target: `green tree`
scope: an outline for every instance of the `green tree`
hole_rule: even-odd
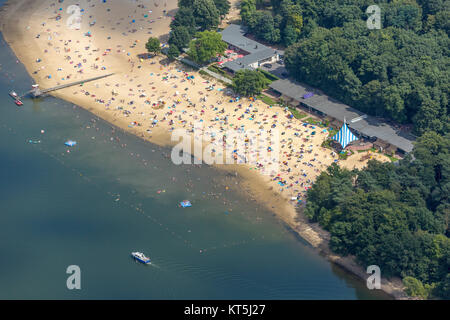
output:
[[[385,14],[384,25],[387,26],[393,26],[399,28],[405,29],[409,29],[417,31],[421,30],[422,26],[422,11],[420,6],[416,3],[409,0],[401,0],[390,4],[384,9]]]
[[[428,14],[436,14],[437,12],[445,10],[447,4],[448,7],[448,2],[446,5],[446,0],[417,0],[417,3],[421,6],[423,10],[425,15]]]
[[[450,8],[447,0],[407,0],[383,1],[379,4],[383,15],[383,28],[378,31],[369,30],[366,25],[367,15],[365,11],[369,5],[374,4],[368,0],[333,0],[327,1],[301,0],[273,0],[269,1],[241,0],[241,19],[255,37],[269,43],[279,43],[288,47],[286,51],[285,60],[289,73],[298,80],[320,88],[335,98],[366,113],[390,118],[397,122],[414,125],[414,134],[419,135],[430,129],[441,134],[450,131],[450,115],[448,111],[448,95],[449,79],[447,69],[442,67],[448,65],[448,55],[450,24]]]
[[[181,54],[179,50],[175,45],[171,45],[168,50],[167,55],[172,60],[176,58]]]
[[[357,5],[344,5],[337,3],[332,3],[325,8],[322,19],[323,23],[327,28],[338,27],[343,27],[345,23],[354,21],[363,17],[363,10]]]
[[[170,33],[170,36],[168,42],[170,46],[175,46],[180,50],[184,48],[188,47],[189,43],[191,39],[191,36],[189,32],[188,28],[187,28],[183,26],[180,26],[173,28]]]
[[[448,9],[446,10],[437,12],[435,18],[436,16],[436,28],[444,30],[448,35],[450,32],[450,10]]]
[[[154,37],[150,37],[148,41],[145,46],[147,50],[149,53],[153,53],[155,55],[161,52],[161,45],[159,39]]]
[[[450,267],[450,240],[445,234],[449,232],[448,217],[450,210],[449,196],[450,192],[450,150],[450,134],[442,136],[434,132],[426,132],[415,144],[413,152],[415,159],[408,155],[396,165],[371,160],[367,167],[361,170],[347,171],[334,164],[321,174],[308,192],[305,213],[308,218],[330,231],[330,247],[334,252],[344,255],[355,255],[358,262],[363,265],[378,264],[386,276],[398,276],[403,277],[409,294],[424,297],[435,295],[443,297],[448,296],[448,271]]]
[[[429,297],[427,291],[420,280],[416,279],[413,277],[408,276],[408,277],[403,278],[403,283],[406,288],[405,291],[409,296],[425,298]]]
[[[427,166],[434,167],[440,164],[441,159],[441,155],[448,156],[450,152],[449,137],[442,136],[432,131],[430,131],[425,133],[415,142],[415,146],[413,152],[414,156]]]
[[[231,7],[230,2],[227,0],[214,0],[214,3],[218,11],[220,16],[225,16],[228,14]]]
[[[267,5],[268,4],[266,0],[255,0],[256,7],[259,9],[261,9]]]
[[[256,13],[256,4],[255,0],[242,0],[240,6],[240,15],[244,24],[249,25],[253,25],[254,23],[254,16]]]
[[[205,31],[197,33],[197,38],[191,41],[188,54],[192,60],[198,63],[203,63],[207,62],[218,55],[223,53],[227,47],[226,43],[222,41],[222,37],[221,34],[214,31]]]
[[[263,40],[273,43],[279,42],[280,38],[280,30],[275,28],[274,24],[274,20],[271,14],[266,12],[262,12],[258,11],[254,18],[255,20],[254,25],[250,25],[251,31],[255,33],[255,35]]]
[[[283,41],[286,46],[289,46],[295,43],[299,37],[299,33],[296,30],[292,25],[287,25],[283,31]]]
[[[176,28],[177,27],[185,27],[189,32],[192,37],[195,33],[197,29],[196,22],[194,16],[193,9],[190,7],[180,7],[176,14],[175,15],[173,20],[170,25],[170,26],[172,30]]]
[[[448,77],[439,65],[446,65],[444,48],[448,43],[447,35],[441,41],[431,35],[418,35],[410,31],[390,27],[375,33],[371,32],[361,23],[352,23],[340,28],[327,29],[319,27],[301,41],[292,45],[286,50],[285,57],[286,66],[290,73],[298,80],[323,89],[330,95],[345,103],[370,114],[388,117],[402,123],[414,123],[416,134],[420,134],[428,130],[434,130],[440,133],[447,132],[449,116],[448,111],[448,95],[445,88],[448,84]],[[286,42],[292,41],[294,32],[286,28],[284,36]]]
[[[414,133],[419,136],[412,153],[394,164],[371,161],[365,169],[350,171],[342,170],[335,164],[318,177],[307,195],[305,215],[330,232],[330,249],[342,255],[354,255],[361,265],[379,264],[384,275],[404,278],[410,294],[431,298],[435,295],[448,299],[450,292],[450,242],[449,238],[450,192],[450,114],[448,110],[448,57],[450,22],[449,0],[409,0],[381,1],[383,28],[379,30],[369,30],[366,25],[366,8],[374,2],[370,0],[273,0],[268,1],[242,0],[241,16],[250,33],[267,42],[277,41],[287,46],[284,59],[289,73],[296,79],[322,89],[331,96],[366,113],[390,118],[398,122],[414,124]],[[273,30],[282,31],[278,36]]]
[[[450,273],[447,273],[447,274],[442,282],[440,282],[437,288],[437,294],[444,299],[449,300],[450,298]]]
[[[217,27],[219,23],[219,12],[217,9],[213,0],[195,0],[193,6],[193,12],[195,20],[197,25],[201,31],[210,30]]]
[[[192,8],[194,3],[194,0],[178,0],[178,7],[180,8],[184,7],[185,8]]]
[[[254,96],[260,94],[261,92],[270,82],[263,73],[257,70],[250,70],[244,69],[246,70],[241,70],[236,73],[233,79],[233,83],[232,85],[235,92],[241,95],[246,96]]]

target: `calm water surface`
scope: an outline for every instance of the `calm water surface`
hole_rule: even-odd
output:
[[[207,166],[174,166],[168,157],[170,150],[150,144],[114,128],[81,108],[51,97],[38,100],[25,99],[23,108],[18,108],[6,94],[13,89],[20,93],[25,92],[33,82],[0,37],[0,299],[305,299],[377,299],[389,297],[367,290],[363,284],[325,260],[283,226],[269,211],[249,200],[235,188],[237,179]],[[81,290],[68,290],[66,269],[70,264],[81,267]],[[129,254],[134,250],[142,251],[151,257],[155,264],[146,266],[133,262]],[[188,198],[194,207],[183,209],[178,207],[178,202]],[[69,139],[77,140],[77,146],[69,150],[63,143]]]

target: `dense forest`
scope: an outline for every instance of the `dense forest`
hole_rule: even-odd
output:
[[[293,78],[319,88],[336,98],[366,113],[392,119],[400,123],[413,124],[414,132],[419,136],[412,153],[394,164],[371,161],[365,169],[349,171],[334,164],[321,174],[308,192],[305,213],[313,221],[317,222],[331,233],[330,246],[333,251],[342,255],[354,255],[362,266],[379,265],[383,276],[398,276],[402,278],[408,294],[425,298],[441,297],[450,300],[450,232],[449,225],[450,201],[450,145],[448,101],[449,83],[449,62],[450,0],[407,0],[387,1],[359,0],[242,0],[240,17],[251,33],[264,42],[287,47],[285,54],[286,67]],[[369,28],[367,22],[372,13],[367,14],[366,9],[374,3],[380,7],[380,29]]]
[[[373,0],[243,0],[241,4],[241,17],[243,22],[256,37],[269,43],[287,46],[285,57],[286,66],[292,76],[296,79],[322,89],[331,96],[368,114],[386,117],[405,124],[412,123],[416,134],[420,135],[429,130],[444,134],[450,130],[448,106],[449,78],[449,62],[450,0],[420,0],[376,1],[381,10],[381,29],[368,29],[366,22],[370,15],[366,13],[367,7],[374,4]]]
[[[379,265],[383,276],[401,276],[408,285],[409,294],[425,297],[439,296],[450,300],[450,241],[449,237],[450,189],[450,134],[442,136],[434,132],[428,132],[419,138],[411,155],[395,164],[370,161],[366,169],[349,171],[334,164],[320,175],[308,194],[305,212],[310,219],[317,222],[331,233],[330,248],[341,255],[354,255],[363,266]]]
[[[365,169],[349,171],[334,164],[321,174],[308,193],[304,214],[331,233],[330,246],[333,251],[343,255],[354,255],[362,266],[379,265],[383,276],[400,276],[403,280],[408,294],[425,298],[441,297],[450,300],[450,232],[449,227],[450,199],[450,144],[448,103],[449,81],[449,42],[450,0],[413,0],[375,1],[380,8],[381,29],[370,29],[366,22],[370,14],[365,13],[368,6],[375,4],[373,0],[241,0],[241,20],[256,37],[267,43],[278,44],[287,47],[285,54],[286,67],[294,78],[323,90],[332,96],[368,114],[387,117],[401,123],[412,123],[418,138],[412,153],[394,164],[371,161]],[[179,0],[179,9],[172,22],[169,42],[171,53],[176,56],[191,44],[192,50],[194,36],[216,30],[220,20],[230,9],[228,0]],[[256,74],[239,74],[235,82],[247,83],[247,78]]]
[[[216,30],[222,17],[226,15],[230,9],[230,2],[227,0],[178,0],[178,5],[179,9],[175,15],[173,20],[170,25],[171,29],[168,42],[170,46],[168,56],[173,58],[179,55],[183,49],[189,47],[190,42],[198,32]]]

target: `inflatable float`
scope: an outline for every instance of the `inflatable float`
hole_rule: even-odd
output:
[[[69,147],[72,147],[76,145],[78,143],[75,141],[69,140],[65,142],[65,145]]]
[[[189,202],[191,201],[185,200],[184,200],[180,202],[180,206],[184,208],[189,207],[190,207],[193,205]]]

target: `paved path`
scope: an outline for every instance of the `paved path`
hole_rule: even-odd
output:
[[[232,84],[232,81],[230,79],[223,76],[210,70],[206,67],[202,67],[204,68],[199,69],[205,72],[211,76],[230,85]]]
[[[36,89],[38,90],[33,89],[27,92],[20,97],[21,98],[29,94],[33,94],[34,97],[37,97],[43,95],[52,91],[54,91],[77,85],[82,84],[93,81],[98,80],[114,75],[114,73],[103,75],[92,78],[78,81],[70,83],[59,85],[51,88],[45,89]]]
[[[186,58],[182,58],[178,57],[176,59],[189,65],[206,73],[212,77],[224,82],[227,84],[231,85],[232,83],[232,81],[230,79],[223,76],[217,73],[210,70],[206,67],[202,67],[196,63]]]

